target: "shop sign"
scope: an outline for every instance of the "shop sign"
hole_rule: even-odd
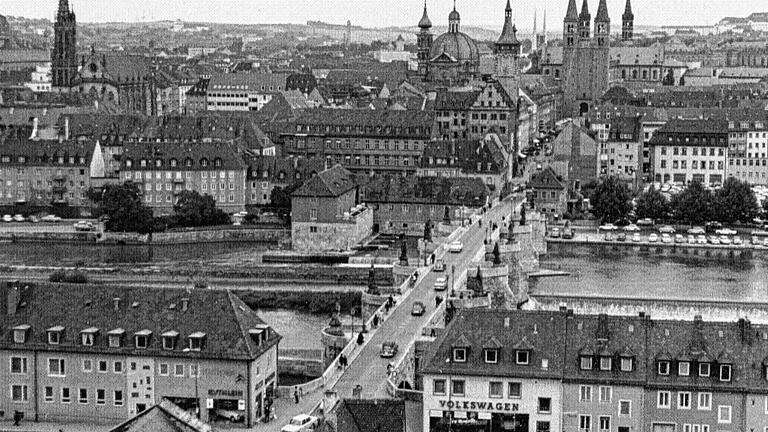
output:
[[[493,411],[518,412],[520,406],[516,403],[493,402],[471,401],[461,401],[439,400],[440,407],[450,409],[478,411],[482,410]]]
[[[219,396],[230,397],[242,397],[244,393],[243,390],[235,390],[231,389],[227,390],[223,389],[208,389],[208,396],[213,397]]]
[[[245,410],[245,400],[241,400],[243,399],[239,400],[238,401],[238,410],[243,411]]]

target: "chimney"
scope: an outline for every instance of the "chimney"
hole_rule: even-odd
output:
[[[30,138],[30,140],[37,140],[38,138],[38,131],[39,121],[37,117],[33,117],[33,129]]]
[[[188,310],[189,304],[189,298],[183,298],[181,299],[182,307],[182,312],[186,312]]]
[[[751,329],[751,323],[748,319],[744,318],[739,318],[738,322],[740,337],[742,344],[747,345],[751,345],[753,340],[753,333]]]
[[[5,283],[7,294],[7,299],[6,297],[7,305],[7,316],[14,316],[17,310],[19,304],[20,298],[20,291],[18,285],[8,282]]]
[[[120,300],[122,300],[118,297],[114,297],[116,298],[113,298],[113,308],[116,312],[120,310]]]
[[[64,138],[65,140],[69,140],[70,132],[69,117],[65,117],[64,130]]]

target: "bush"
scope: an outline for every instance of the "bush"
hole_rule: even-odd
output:
[[[66,283],[83,284],[88,283],[88,276],[84,272],[77,270],[72,271],[68,272],[64,270],[58,270],[49,275],[49,281],[59,283]]]

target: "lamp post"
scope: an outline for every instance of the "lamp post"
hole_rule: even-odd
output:
[[[455,268],[456,270],[455,264],[452,264],[451,271],[451,297],[455,297]]]

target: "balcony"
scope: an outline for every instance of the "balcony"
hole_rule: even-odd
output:
[[[52,188],[52,192],[57,193],[63,193],[67,191],[67,187],[63,185],[54,185]]]

